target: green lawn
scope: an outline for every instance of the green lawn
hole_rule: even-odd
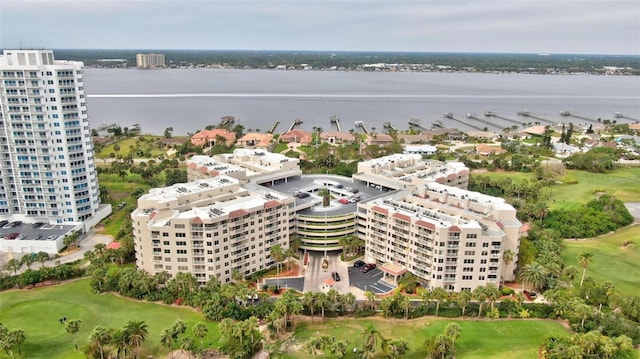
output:
[[[460,338],[456,342],[456,358],[537,358],[539,347],[546,338],[553,335],[568,335],[568,331],[558,322],[549,320],[483,320],[479,321],[471,320],[452,320],[429,317],[409,321],[385,319],[375,320],[367,319],[339,320],[327,320],[323,325],[318,318],[315,323],[305,323],[295,332],[295,338],[300,345],[312,336],[325,334],[350,341],[347,358],[353,358],[353,346],[361,347],[363,341],[360,335],[367,323],[373,323],[376,327],[386,337],[401,338],[409,342],[410,352],[402,358],[419,359],[425,358],[424,343],[427,338],[442,333],[446,325],[451,322],[457,322],[462,329]],[[298,353],[287,353],[283,358],[307,358],[309,354]],[[382,358],[381,350],[378,346],[376,358]]]
[[[191,333],[191,329],[195,323],[206,320],[201,314],[186,308],[178,308],[126,300],[110,294],[96,295],[90,292],[89,279],[84,279],[53,287],[0,293],[0,322],[11,329],[24,329],[27,338],[22,349],[25,358],[62,359],[85,358],[83,354],[74,350],[72,337],[66,333],[59,319],[63,317],[82,320],[77,338],[79,347],[84,347],[93,328],[97,326],[108,328],[122,328],[129,320],[144,320],[148,326],[149,336],[144,345],[144,351],[140,357],[144,358],[148,355],[156,356],[165,351],[160,346],[160,334],[163,329],[172,326],[176,319],[182,319],[187,325],[187,333]],[[204,345],[216,346],[219,335],[218,324],[206,321],[209,331]],[[0,351],[0,358],[10,358],[4,351]]]
[[[625,202],[640,202],[640,168],[622,168],[606,173],[593,173],[584,171],[572,170],[567,170],[564,179],[568,178],[577,180],[578,184],[557,185],[552,187],[552,196],[556,202],[550,204],[551,209],[562,208],[574,208],[593,199],[595,192],[603,192],[614,196]]]
[[[129,154],[131,148],[134,148],[139,138],[143,138],[151,142],[140,142],[140,149],[149,149],[150,151],[151,157],[157,157],[166,153],[166,149],[161,149],[155,146],[154,142],[162,138],[159,136],[151,136],[147,135],[145,136],[128,137],[102,148],[99,152],[96,153],[96,158],[110,158],[111,153],[125,157]],[[115,147],[116,143],[120,149],[119,151],[115,151]]]
[[[636,225],[621,230],[615,233],[598,238],[581,241],[566,241],[566,247],[561,254],[566,265],[573,265],[580,268],[576,258],[581,252],[586,251],[593,253],[592,263],[587,268],[587,276],[591,276],[598,282],[611,281],[622,293],[637,295],[640,287],[640,226]],[[621,246],[624,241],[632,241],[635,243],[625,247]],[[578,276],[577,281],[581,280]]]

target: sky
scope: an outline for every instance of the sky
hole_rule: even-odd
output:
[[[265,0],[259,1],[235,0],[0,0],[0,48],[103,49],[138,49],[270,50],[457,52],[512,53],[626,54],[640,55],[640,0],[468,0],[383,1],[379,0]]]

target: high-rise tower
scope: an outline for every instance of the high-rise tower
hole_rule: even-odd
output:
[[[52,223],[88,220],[96,214],[100,203],[97,173],[94,164],[94,154],[88,119],[83,79],[83,62],[63,61],[55,60],[52,50],[5,50],[0,57],[0,216],[21,215],[48,219]]]

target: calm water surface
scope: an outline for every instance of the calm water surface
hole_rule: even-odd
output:
[[[393,73],[251,70],[170,69],[150,71],[131,69],[100,69],[86,68],[85,85],[90,119],[93,126],[109,123],[117,123],[124,127],[138,122],[146,133],[161,134],[166,127],[174,127],[174,135],[182,135],[218,123],[222,116],[231,115],[246,128],[267,131],[276,120],[281,122],[276,132],[284,132],[297,117],[303,120],[302,128],[309,130],[315,126],[327,130],[331,128],[329,119],[334,115],[338,116],[344,132],[354,127],[354,121],[363,121],[368,128],[376,127],[379,132],[386,121],[401,129],[408,129],[408,119],[416,118],[427,128],[438,119],[448,126],[471,131],[472,125],[498,131],[515,123],[530,122],[536,119],[518,116],[517,112],[525,110],[545,120],[589,124],[588,119],[612,119],[615,111],[635,119],[640,118],[640,77],[622,76],[499,74],[455,73]],[[487,118],[482,115],[488,109],[507,119]],[[559,113],[564,110],[587,119],[561,117]],[[450,112],[463,122],[442,118],[444,112]],[[475,114],[488,123],[466,118],[466,114]],[[625,118],[618,122],[632,122]]]

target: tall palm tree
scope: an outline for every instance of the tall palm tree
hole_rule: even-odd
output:
[[[480,286],[475,288],[476,289],[472,292],[472,296],[479,302],[478,319],[481,315],[482,311],[482,307],[487,297],[486,294],[486,289],[484,286]]]
[[[101,359],[104,359],[104,346],[110,343],[111,337],[109,332],[104,328],[100,326],[96,326],[93,331],[89,338],[89,343],[91,347],[97,347],[99,350]]]
[[[516,254],[513,250],[509,249],[508,249],[503,252],[503,271],[512,263],[515,258]],[[501,280],[502,278],[502,286],[504,283],[504,275],[503,273]]]
[[[364,347],[367,351],[371,352],[375,352],[378,338],[381,338],[381,334],[379,330],[371,323],[367,323],[364,330],[362,331],[360,336],[364,339]]]
[[[355,310],[354,309],[353,306],[356,302],[356,298],[354,294],[350,292],[344,295],[345,304],[349,306],[351,311]]]
[[[317,292],[316,303],[317,307],[321,310],[322,319],[324,320],[325,316],[325,309],[329,306],[330,302],[329,303],[329,298],[326,293],[321,292]]]
[[[173,339],[172,335],[171,330],[170,328],[166,328],[161,331],[160,341],[161,345],[167,349],[171,352],[171,358],[173,358],[172,347],[173,349]]]
[[[581,279],[580,284],[580,288],[582,288],[586,272],[586,270],[590,263],[592,262],[593,254],[589,252],[584,251],[579,254],[578,259],[579,264],[582,266],[583,270]]]
[[[314,312],[317,305],[316,302],[317,296],[317,292],[308,291],[304,293],[301,301],[303,306],[307,307],[309,309],[311,317],[311,321],[313,322]]]
[[[376,297],[375,293],[374,293],[370,291],[365,291],[364,294],[368,301],[370,309],[375,309],[375,297]]]
[[[6,262],[5,268],[14,272],[14,275],[17,275],[17,271],[21,268],[23,264],[20,260],[13,258]]]
[[[318,190],[318,196],[320,196],[322,197],[322,201],[323,207],[327,207],[330,205],[330,201],[331,197],[329,189],[325,187],[324,187]]]
[[[523,292],[526,284],[531,285],[534,289],[538,289],[543,287],[546,282],[547,278],[547,270],[539,263],[534,261],[534,262],[528,264],[524,267],[520,273],[520,278],[522,282],[522,288]]]
[[[485,287],[485,293],[488,301],[489,300],[491,304],[491,311],[493,311],[494,310],[495,302],[499,299],[501,294],[499,290],[496,286],[490,284]]]
[[[273,245],[269,250],[269,253],[271,257],[276,263],[276,273],[278,278],[277,285],[279,289],[279,281],[280,265],[281,263],[284,259],[284,250],[280,244],[275,244],[277,245]]]
[[[464,290],[460,292],[456,296],[455,300],[456,302],[460,307],[462,311],[462,316],[464,317],[466,309],[468,305],[472,298],[472,293],[468,290]]]
[[[111,333],[111,341],[110,343],[114,353],[115,353],[116,358],[120,358],[124,359],[128,357],[130,353],[130,341],[127,334],[126,330],[115,329]]]
[[[194,325],[193,330],[194,336],[198,338],[200,341],[201,346],[200,347],[201,352],[203,349],[203,340],[206,336],[208,332],[208,329],[205,323],[201,322],[199,322]]]
[[[449,293],[445,291],[442,287],[437,287],[432,290],[432,297],[436,302],[436,310],[435,315],[437,318],[439,311],[440,303],[445,300],[449,297]]]
[[[11,330],[8,334],[9,339],[13,345],[17,346],[19,354],[22,358],[21,346],[24,342],[26,339],[25,332],[21,329],[14,329],[16,330]]]
[[[76,352],[78,349],[76,338],[76,334],[79,332],[80,328],[80,320],[69,320],[66,324],[65,328],[66,332],[70,334],[72,336]]]
[[[148,337],[148,325],[143,321],[129,321],[125,326],[124,331],[126,336],[129,341],[129,344],[135,348],[135,358],[137,359],[138,352],[141,345]]]
[[[461,331],[461,327],[456,323],[448,323],[444,330],[444,334],[449,340],[451,344],[451,354],[454,354],[455,350],[455,342],[460,335]]]

